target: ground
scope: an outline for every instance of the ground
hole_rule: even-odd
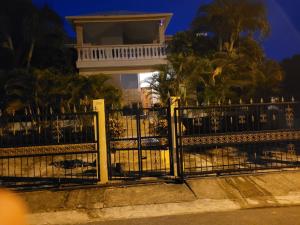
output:
[[[118,220],[112,221],[98,222],[88,223],[84,225],[153,225],[300,225],[300,207],[298,206],[296,207],[272,208],[263,208],[255,209],[239,210],[227,212],[208,213],[190,214],[170,216],[136,219]]]
[[[194,221],[213,221],[209,224],[217,224],[219,217],[221,225],[227,225],[220,220],[225,217],[229,224],[265,225],[282,224],[287,224],[300,225],[300,218],[298,214],[300,203],[300,170],[271,172],[260,174],[249,174],[219,177],[200,177],[188,180],[182,184],[160,182],[141,184],[119,184],[115,186],[98,186],[89,188],[71,189],[58,189],[19,193],[27,203],[30,211],[29,220],[31,225],[47,225],[101,224],[139,224],[145,221],[155,225],[163,224],[183,224],[191,219],[190,224]],[[234,223],[236,218],[246,223]],[[286,221],[277,220],[277,215]],[[273,208],[275,207],[294,207],[292,208]],[[269,219],[266,223],[262,223],[265,219]],[[245,219],[251,219],[248,223]]]

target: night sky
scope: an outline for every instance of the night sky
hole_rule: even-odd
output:
[[[211,0],[33,0],[35,3],[40,5],[46,3],[48,4],[63,17],[68,16],[97,12],[114,11],[125,10],[130,11],[153,12],[172,12],[174,15],[168,28],[167,34],[173,34],[188,28],[200,4],[209,2]],[[268,14],[272,29],[270,37],[264,41],[263,45],[268,57],[279,60],[296,54],[300,54],[300,17],[299,13],[300,7],[300,0],[265,0],[268,8]],[[71,26],[66,22],[65,23],[66,29],[71,36],[74,36]]]

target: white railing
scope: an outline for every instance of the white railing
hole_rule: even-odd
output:
[[[93,61],[114,60],[128,60],[151,59],[155,59],[166,58],[166,49],[165,45],[159,44],[149,44],[145,45],[130,45],[100,46],[78,47],[78,61]]]

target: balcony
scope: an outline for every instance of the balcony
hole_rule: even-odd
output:
[[[124,68],[131,67],[129,68],[140,67],[145,68],[149,67],[150,68],[157,65],[167,64],[166,48],[164,44],[143,44],[141,45],[116,45],[106,46],[86,46],[77,48],[78,54],[77,67],[82,70],[83,69],[93,69],[93,70],[109,68]]]

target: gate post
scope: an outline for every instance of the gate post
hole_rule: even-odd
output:
[[[177,162],[177,149],[176,140],[177,136],[176,131],[176,119],[175,108],[178,108],[179,106],[180,97],[170,97],[169,101],[170,101],[169,107],[170,107],[171,125],[171,130],[172,148],[172,152],[173,166],[174,176],[178,178],[178,174],[177,165],[179,162]]]
[[[96,123],[95,124],[96,128],[98,125],[98,132],[95,132],[97,136],[96,137],[98,148],[98,156],[97,160],[99,170],[101,171],[98,171],[98,177],[100,177],[100,182],[101,184],[109,182],[108,181],[108,170],[107,155],[106,130],[105,109],[105,104],[104,99],[96,99],[98,100],[93,100],[93,108],[95,112],[97,112],[98,119]]]

